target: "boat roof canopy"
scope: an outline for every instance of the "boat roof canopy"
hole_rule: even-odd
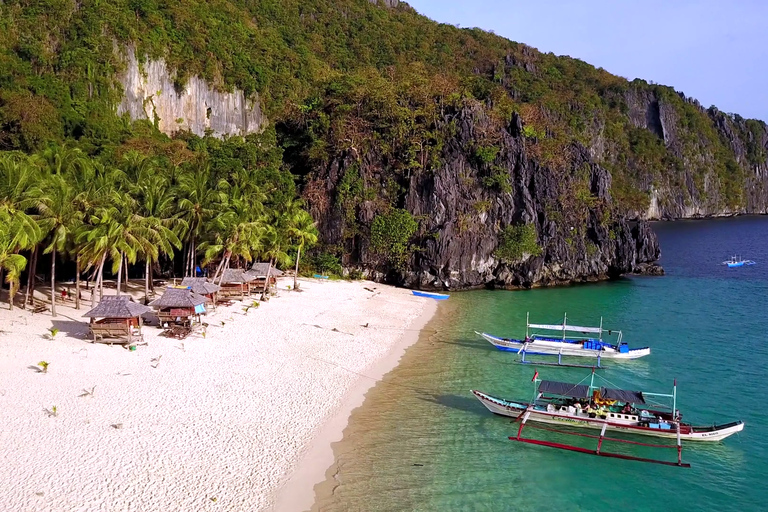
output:
[[[545,380],[540,382],[538,390],[541,393],[547,392],[562,396],[577,398],[590,398],[590,390],[588,385],[573,384],[554,381],[547,381]]]
[[[636,404],[645,404],[644,398],[642,392],[608,388],[602,387],[600,390],[600,394],[603,398],[621,401]]]
[[[563,331],[577,332],[584,333],[595,333],[599,334],[604,330],[599,327],[588,327],[578,326],[563,324],[528,324],[529,328],[550,330]]]

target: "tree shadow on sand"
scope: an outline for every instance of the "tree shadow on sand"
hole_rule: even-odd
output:
[[[53,329],[55,329],[69,337],[81,339],[87,336],[89,331],[89,328],[87,323],[81,321],[69,320],[60,320],[55,319],[51,320]]]

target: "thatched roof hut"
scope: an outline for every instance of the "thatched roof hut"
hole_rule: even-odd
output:
[[[204,296],[212,296],[221,289],[219,286],[208,281],[206,277],[185,277],[181,283],[181,287],[189,287],[193,293]]]
[[[129,344],[143,339],[141,333],[142,315],[152,311],[152,308],[134,302],[130,296],[106,296],[93,308],[82,316],[90,317],[90,332],[94,340],[109,338],[117,338]],[[97,321],[96,317],[102,319]]]
[[[206,297],[193,292],[189,287],[168,287],[161,297],[151,302],[149,305],[157,310],[157,315],[162,325],[171,324],[180,324],[186,326],[191,326],[192,320],[196,318],[200,321],[199,315],[206,312],[204,304],[209,300]]]
[[[227,269],[223,271],[220,282],[221,285],[244,284],[248,283],[254,280],[255,276],[248,274],[242,269]]]
[[[266,262],[257,262],[252,265],[251,269],[246,272],[256,277],[261,277],[266,278],[270,263]],[[273,266],[269,271],[270,277],[282,277],[285,273]]]
[[[179,308],[188,308],[195,309],[205,304],[207,298],[194,292],[188,287],[168,287],[161,297],[153,301],[148,305],[156,309]]]
[[[83,315],[84,317],[95,318],[125,319],[138,318],[144,314],[152,311],[152,308],[134,302],[130,296],[105,296],[95,307]]]
[[[257,262],[252,265],[251,269],[244,273],[248,276],[252,277],[254,281],[253,286],[254,291],[259,292],[263,292],[266,288],[267,273],[269,270],[269,285],[272,286],[276,285],[276,278],[284,275],[284,273],[278,269],[272,266],[270,271],[270,263],[266,262]]]

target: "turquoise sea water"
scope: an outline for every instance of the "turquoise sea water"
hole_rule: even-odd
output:
[[[661,262],[668,274],[663,277],[632,277],[608,283],[517,292],[479,291],[453,294],[398,366],[368,393],[364,405],[354,411],[342,441],[334,446],[336,461],[326,482],[316,487],[318,495],[314,509],[323,511],[370,510],[704,510],[768,510],[768,497],[763,490],[768,474],[768,218],[741,218],[712,221],[666,223],[656,225],[663,251]],[[683,458],[693,466],[688,469],[604,458],[508,441],[518,428],[509,419],[492,415],[468,391],[475,388],[506,398],[530,399],[534,366],[517,364],[516,354],[498,351],[472,332],[482,330],[506,336],[523,336],[527,311],[533,322],[558,323],[566,311],[570,323],[582,325],[598,324],[602,315],[606,327],[621,329],[630,346],[652,346],[652,354],[641,360],[622,363],[607,362],[601,374],[619,387],[671,393],[673,378],[678,381],[678,406],[686,420],[701,425],[742,419],[746,430],[720,443],[704,444],[684,443]],[[590,370],[538,367],[540,378],[575,382],[588,375]],[[533,430],[532,437],[590,446],[594,441]],[[759,262],[755,266],[729,270],[719,263],[736,253]],[[635,455],[675,458],[673,450],[631,449]],[[628,451],[624,446],[603,446],[605,450]]]

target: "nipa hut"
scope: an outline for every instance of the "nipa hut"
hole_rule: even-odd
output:
[[[231,297],[238,296],[243,300],[246,295],[250,295],[251,291],[251,284],[255,279],[253,275],[248,275],[241,269],[227,269],[223,271],[219,284],[220,286],[220,295],[223,297]]]
[[[269,286],[272,287],[276,285],[276,279],[283,276],[284,272],[272,266],[270,271],[270,263],[266,262],[255,262],[252,266],[245,274],[253,278],[252,290],[256,292],[264,292],[268,272],[269,272],[270,280]]]
[[[161,326],[167,326],[173,324],[191,327],[192,322],[196,320],[200,323],[200,315],[206,312],[205,308],[206,298],[193,292],[190,287],[168,287],[161,297],[151,302],[149,305],[156,310]]]
[[[142,315],[152,311],[152,308],[134,302],[130,296],[105,296],[98,304],[83,316],[90,318],[90,332],[94,342],[108,338],[116,338],[126,344],[131,344],[144,339],[141,333]]]
[[[207,277],[185,277],[181,283],[181,287],[189,287],[193,293],[206,297],[208,303],[215,305],[217,300],[217,295],[220,289],[220,287],[208,281]]]

